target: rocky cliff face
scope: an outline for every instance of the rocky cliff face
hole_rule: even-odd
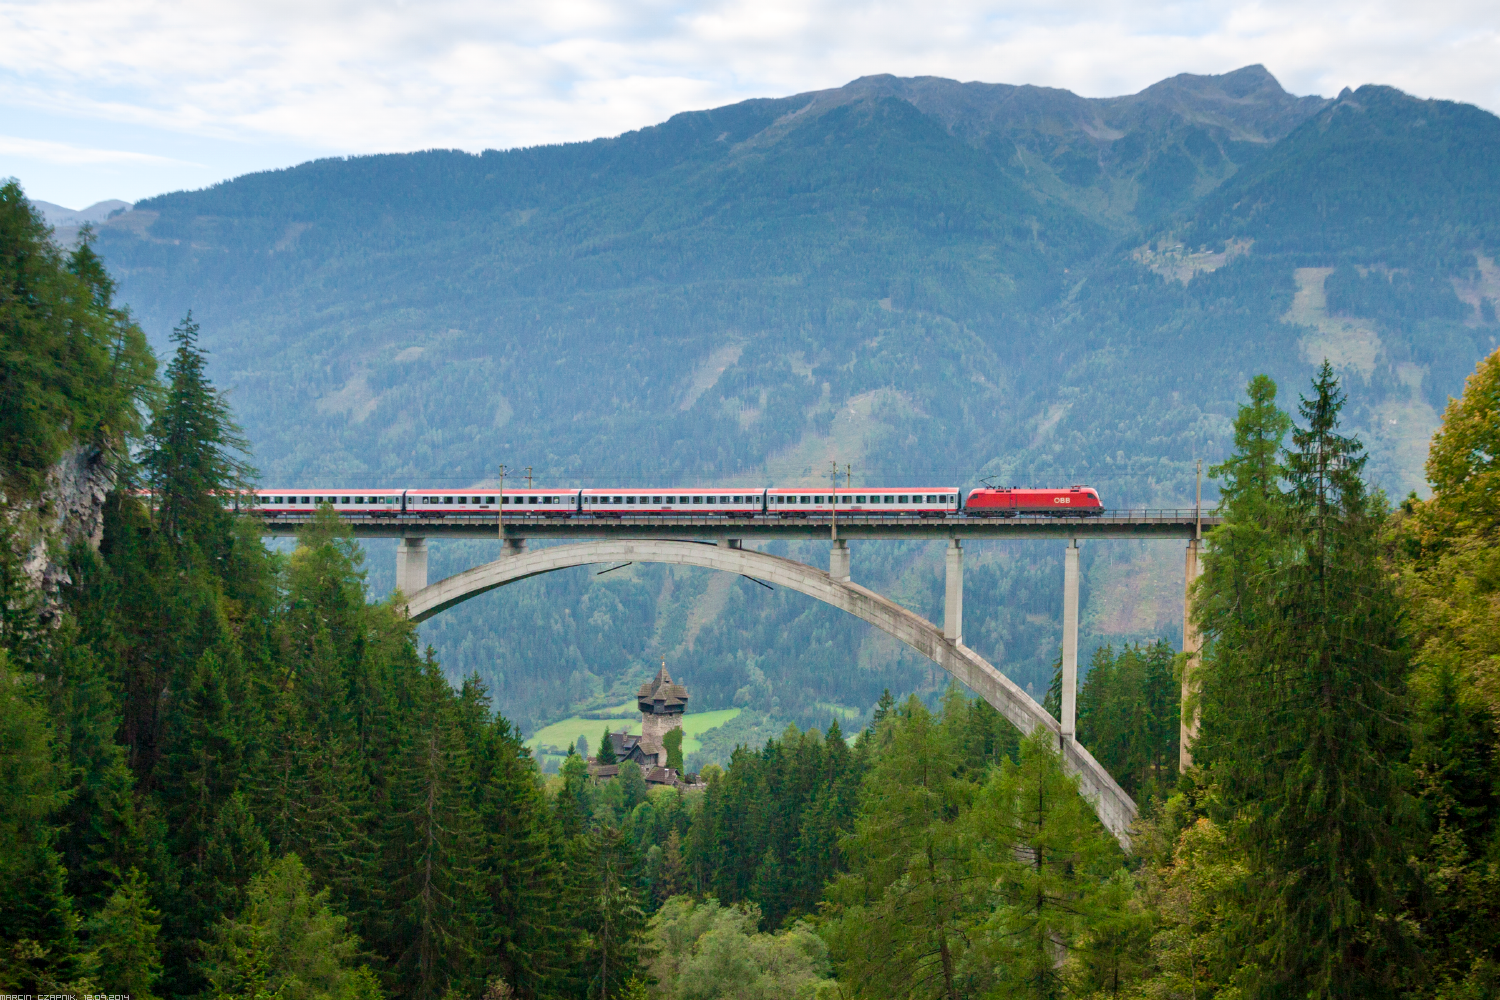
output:
[[[11,530],[23,572],[33,589],[41,595],[44,603],[44,617],[50,617],[51,606],[60,586],[71,582],[63,561],[66,552],[75,543],[83,541],[96,549],[102,538],[104,502],[117,477],[104,452],[92,447],[76,447],[65,454],[49,471],[39,497],[12,503],[8,497],[0,496],[0,504]]]

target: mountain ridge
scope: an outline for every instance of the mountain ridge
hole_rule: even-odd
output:
[[[158,339],[191,307],[268,480],[364,485],[484,482],[500,461],[565,484],[822,483],[830,460],[855,467],[857,483],[928,477],[967,486],[984,477],[1018,485],[1090,481],[1116,506],[1180,506],[1192,498],[1194,460],[1223,457],[1245,381],[1268,372],[1291,401],[1325,353],[1338,365],[1351,395],[1347,427],[1368,442],[1371,475],[1394,495],[1421,488],[1423,450],[1445,399],[1496,341],[1494,263],[1500,249],[1485,190],[1500,159],[1500,121],[1482,110],[1365,87],[1334,99],[1288,95],[1261,66],[1219,76],[1178,76],[1122,98],[1089,99],[1048,89],[869,76],[841,88],[692,112],[607,140],[481,154],[447,151],[323,160],[151,199],[100,228],[98,248],[149,332]],[[736,705],[817,726],[820,703],[865,712],[881,692],[934,684],[921,663],[823,610],[761,593],[711,597],[726,609],[688,645],[666,624],[698,613],[710,589],[690,576],[630,568],[592,582],[582,575],[532,581],[454,609],[422,627],[456,677],[478,669],[504,711],[529,726],[578,705],[605,704],[665,655],[712,708]],[[1035,692],[1045,690],[1059,632],[1056,546],[976,547],[969,555],[973,646]],[[1178,635],[1181,557],[1177,547],[1130,543],[1085,553],[1085,646]],[[941,551],[873,545],[855,554],[855,578],[927,615],[940,610]],[[476,543],[433,548],[433,578],[493,556]],[[376,590],[391,585],[389,557],[371,558]],[[827,554],[808,544],[785,552],[818,564]]]

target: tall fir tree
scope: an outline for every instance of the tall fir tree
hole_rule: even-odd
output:
[[[972,930],[985,916],[982,886],[975,879],[976,860],[958,822],[975,794],[973,785],[956,777],[962,758],[956,739],[957,721],[935,718],[914,696],[879,723],[889,738],[865,778],[864,806],[848,844],[850,870],[829,890],[839,916],[830,930],[833,950],[840,960],[846,982],[857,996],[929,996],[953,999],[975,995],[982,984],[971,982]]]
[[[481,888],[477,866],[477,837],[468,749],[450,687],[430,653],[417,676],[411,679],[412,711],[400,764],[392,780],[391,810],[387,832],[390,905],[394,911],[388,953],[395,955],[395,972],[401,995],[417,1000],[439,1000],[450,988],[462,991],[483,980],[477,968]]]
[[[181,541],[191,540],[210,547],[214,556],[229,528],[226,508],[247,492],[253,471],[243,457],[249,445],[234,421],[227,402],[207,377],[206,351],[199,346],[199,327],[189,312],[170,335],[176,348],[166,370],[167,384],[147,430],[147,445],[141,459],[152,494],[157,524],[168,538]]]
[[[607,1000],[618,993],[637,971],[645,917],[639,855],[620,829],[602,824],[589,833],[574,837],[567,849],[568,904],[583,935],[579,973],[583,981],[583,995],[594,1000]]]
[[[1250,987],[1253,995],[1380,996],[1395,989],[1402,945],[1395,913],[1400,866],[1399,830],[1407,815],[1398,778],[1405,740],[1402,695],[1406,662],[1394,589],[1381,561],[1380,543],[1385,517],[1381,498],[1369,495],[1360,476],[1365,460],[1358,442],[1337,434],[1344,397],[1326,361],[1300,409],[1305,426],[1297,429],[1283,466],[1289,489],[1279,493],[1265,447],[1280,421],[1264,416],[1264,397],[1241,414],[1249,447],[1234,460],[1233,488],[1226,501],[1230,533],[1211,555],[1200,622],[1214,645],[1207,663],[1204,758],[1231,811],[1231,834],[1263,881],[1255,954],[1262,977]]]
[[[97,915],[88,924],[89,945],[96,961],[95,976],[99,989],[108,994],[124,994],[140,1000],[155,1000],[153,990],[162,972],[158,936],[161,929],[160,912],[152,906],[148,880],[138,871],[131,869]]]

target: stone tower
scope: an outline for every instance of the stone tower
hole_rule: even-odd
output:
[[[642,731],[640,746],[643,754],[656,754],[658,764],[664,766],[666,761],[663,739],[666,733],[673,729],[681,728],[681,719],[689,696],[684,687],[673,682],[663,661],[662,666],[655,678],[642,686],[638,693],[638,707],[642,714]]]

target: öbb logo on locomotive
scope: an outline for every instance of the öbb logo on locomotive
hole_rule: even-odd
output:
[[[490,488],[331,489],[327,487],[256,489],[252,504],[265,515],[308,514],[327,504],[340,513],[382,517],[442,518],[501,513],[507,517],[574,518],[617,518],[627,516],[684,516],[800,518],[831,515],[949,517],[1091,517],[1104,513],[1097,489],[1079,485],[1061,488],[974,488],[964,497],[958,487],[871,487],[842,489],[702,487],[587,489],[536,488],[499,490]]]

